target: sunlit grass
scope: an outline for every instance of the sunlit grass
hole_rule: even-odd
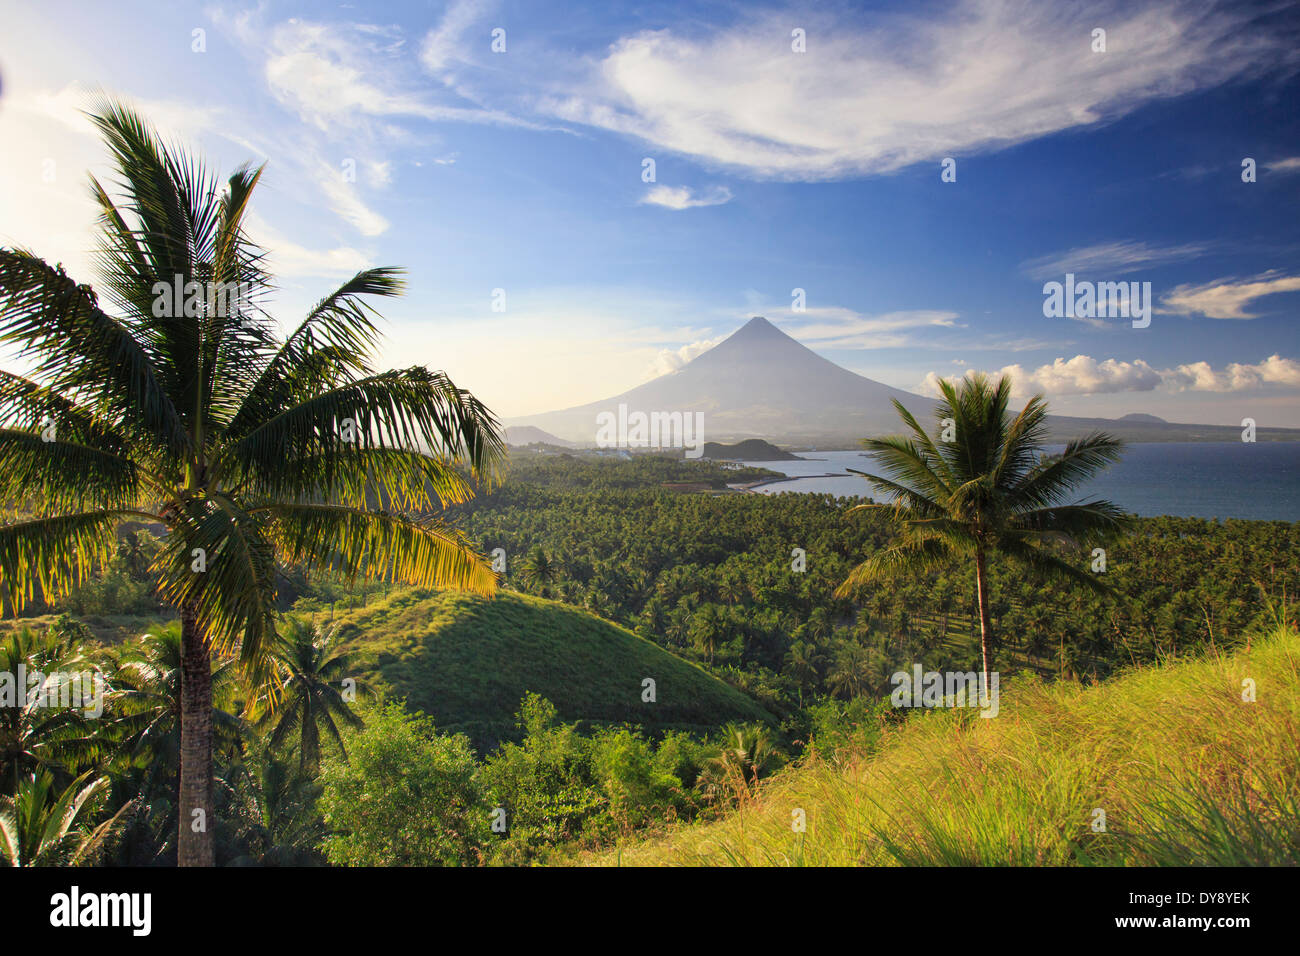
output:
[[[1300,633],[1280,627],[1245,651],[1137,669],[1098,686],[1020,678],[1002,685],[1000,716],[983,720],[975,710],[922,712],[887,734],[878,750],[837,764],[813,755],[767,782],[756,800],[713,823],[683,827],[581,862],[614,865],[1295,865],[1300,859]],[[806,812],[806,833],[793,832],[794,810]],[[1243,681],[1255,681],[1256,702],[1243,702]],[[1098,809],[1105,812],[1105,830],[1094,829]]]

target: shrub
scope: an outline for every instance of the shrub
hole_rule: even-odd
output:
[[[472,750],[466,737],[438,735],[430,718],[408,714],[399,704],[385,704],[365,714],[365,726],[346,738],[348,757],[329,755],[322,765],[320,809],[331,834],[321,844],[326,856],[334,865],[400,866],[463,865],[481,862],[484,843],[490,835],[489,815]]]

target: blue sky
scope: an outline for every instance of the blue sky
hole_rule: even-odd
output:
[[[603,399],[680,365],[758,313],[839,364],[897,387],[926,393],[937,377],[1009,369],[1024,394],[1043,391],[1062,414],[1115,416],[1138,410],[1178,421],[1300,426],[1300,45],[1294,8],[1171,2],[1031,4],[990,0],[900,5],[639,4],[631,13],[603,4],[455,0],[450,3],[79,4],[0,2],[0,243],[26,245],[90,278],[86,170],[102,170],[105,156],[79,113],[97,87],[129,98],[161,127],[226,171],[244,160],[268,161],[254,226],[280,276],[274,311],[286,325],[347,274],[374,264],[404,265],[411,275],[408,296],[388,304],[387,362],[441,367],[508,417]],[[1092,281],[1150,282],[1155,307],[1147,329],[1115,317],[1046,318],[1043,285],[1070,272]],[[956,181],[941,181],[943,159],[955,159]],[[1244,159],[1254,159],[1255,182],[1243,182]],[[504,311],[493,311],[494,290],[504,290]]]

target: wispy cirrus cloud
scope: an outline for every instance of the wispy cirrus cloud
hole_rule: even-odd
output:
[[[254,214],[249,218],[248,231],[252,239],[265,250],[270,268],[277,277],[322,277],[347,278],[375,264],[370,254],[350,246],[337,246],[329,248],[309,248],[289,238],[260,216]]]
[[[902,310],[868,315],[846,308],[845,307],[810,307],[798,312],[790,311],[778,316],[781,328],[804,344],[815,349],[866,349],[900,347],[909,343],[911,333],[962,328],[957,322],[959,314],[951,311],[930,309]]]
[[[1203,284],[1185,284],[1176,287],[1161,298],[1162,311],[1175,314],[1198,315],[1216,319],[1247,320],[1257,318],[1257,314],[1246,311],[1254,301],[1265,297],[1282,293],[1300,291],[1300,275],[1286,275],[1276,269],[1258,276],[1244,279],[1230,278],[1219,279]]]
[[[1065,273],[1120,276],[1144,268],[1149,268],[1200,257],[1211,250],[1210,243],[1188,243],[1169,245],[1161,245],[1135,240],[1119,240],[1079,247],[1034,258],[1021,263],[1020,270],[1030,278],[1042,280],[1061,277]]]
[[[1078,7],[1000,0],[959,0],[924,20],[911,12],[884,12],[865,17],[790,10],[759,12],[718,30],[650,29],[619,38],[581,81],[541,99],[540,107],[561,119],[616,131],[760,178],[814,180],[891,172],[913,163],[1002,148],[1062,131],[1114,120],[1149,102],[1272,70],[1295,71],[1300,57],[1286,36],[1271,31],[1240,29],[1252,13],[1177,0]],[[1091,51],[1091,30],[1102,24],[1106,30],[1107,52]],[[792,51],[792,27],[806,31],[806,53]]]
[[[431,138],[435,123],[471,123],[540,129],[544,127],[507,112],[482,106],[443,75],[433,84],[425,71],[448,66],[456,49],[467,63],[470,46],[462,42],[462,32],[484,12],[483,4],[462,2],[452,4],[426,37],[420,55],[413,55],[409,33],[393,25],[299,19],[270,21],[264,8],[228,15],[219,10],[213,12],[214,22],[230,30],[261,77],[274,102],[301,121],[298,125],[263,130],[263,138],[277,142],[276,154],[296,161],[304,178],[313,184],[339,218],[368,238],[385,234],[390,221],[376,207],[379,194],[392,180],[391,152]]]

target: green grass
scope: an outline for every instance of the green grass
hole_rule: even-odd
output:
[[[1281,627],[1246,651],[1133,670],[1098,686],[1020,678],[1001,687],[1001,715],[987,720],[970,711],[932,711],[917,714],[886,734],[872,753],[851,755],[839,762],[813,755],[764,783],[757,798],[717,822],[672,829],[647,840],[626,843],[611,853],[578,857],[583,863],[618,865],[1297,865],[1300,856],[1300,634]],[[1256,681],[1257,702],[1242,702],[1243,678]],[[806,833],[792,831],[793,810],[806,812]],[[1106,832],[1093,831],[1094,808],[1106,811]]]
[[[361,609],[341,612],[335,617],[347,646],[358,653],[368,680],[387,695],[405,698],[408,706],[431,715],[441,731],[467,734],[481,753],[492,750],[500,739],[515,737],[514,716],[525,693],[535,692],[551,700],[563,721],[580,723],[637,723],[650,733],[673,729],[706,734],[731,720],[772,722],[772,716],[743,693],[619,625],[561,603],[505,591],[491,601],[455,592],[404,589]],[[656,703],[642,703],[642,680],[648,677],[656,681]]]

